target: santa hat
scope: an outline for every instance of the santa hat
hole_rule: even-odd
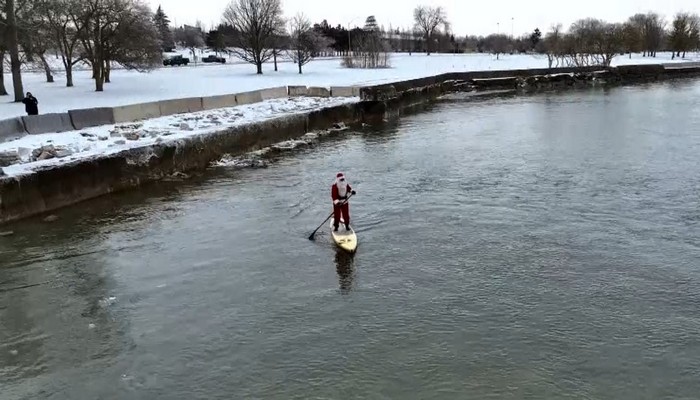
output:
[[[344,174],[342,172],[338,172],[340,173],[337,173],[336,178],[339,179],[344,177]]]

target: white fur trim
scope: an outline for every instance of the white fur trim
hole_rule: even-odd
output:
[[[338,191],[338,195],[342,198],[346,196],[348,191],[347,188],[347,182],[337,182],[336,184]]]

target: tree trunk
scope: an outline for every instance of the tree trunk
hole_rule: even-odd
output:
[[[19,56],[19,52],[18,35],[16,23],[15,6],[15,0],[6,0],[6,24],[7,28],[6,37],[8,48],[10,53],[11,65],[11,69],[13,82],[14,96],[15,102],[20,102],[24,97],[24,92],[21,74],[21,64]]]
[[[106,60],[104,64],[104,79],[105,83],[111,83],[110,79],[111,67],[111,62],[108,60]]]
[[[302,74],[302,64],[300,61],[298,64],[298,68],[299,74]]]
[[[277,51],[275,50],[273,50],[274,67],[274,71],[278,71],[277,62]]]
[[[257,73],[257,74],[261,74],[263,73],[262,70],[262,62],[258,61],[257,63],[256,61]]]
[[[72,69],[73,65],[69,63],[65,66],[66,76],[66,86],[68,87],[72,87],[74,86],[73,81]]]
[[[94,71],[95,77],[96,91],[101,92],[104,90],[104,63],[102,50],[101,44],[96,44],[95,49],[96,59],[94,63]],[[98,32],[98,38],[102,39],[101,38],[101,32]]]
[[[8,95],[8,93],[5,86],[4,79],[4,59],[5,53],[4,51],[0,51],[0,96],[4,96]]]
[[[104,90],[104,80],[102,68],[98,68],[96,72],[95,71],[96,76],[95,81],[96,87],[96,91],[101,92]]]
[[[61,54],[62,63],[63,63],[66,74],[66,87],[73,87],[73,83],[72,66],[73,68],[72,57],[68,58],[63,54]]]
[[[44,54],[42,54],[39,56],[42,63],[45,71],[46,77],[48,83],[53,83],[54,79],[50,66],[47,61]]]

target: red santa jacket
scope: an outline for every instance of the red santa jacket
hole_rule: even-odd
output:
[[[344,200],[350,195],[352,191],[352,187],[348,184],[347,183],[345,193],[340,193],[338,186],[335,182],[332,186],[331,193],[332,200],[333,200],[335,204],[335,200]]]

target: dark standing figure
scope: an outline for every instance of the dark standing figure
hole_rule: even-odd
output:
[[[334,231],[338,231],[339,223],[342,215],[342,217],[346,230],[350,230],[349,224],[350,222],[349,207],[348,200],[350,195],[355,195],[356,193],[347,182],[343,173],[338,173],[335,182],[332,186],[331,195],[333,201],[334,219]]]
[[[38,115],[38,100],[29,92],[27,92],[26,96],[22,101],[23,104],[25,104],[25,109],[28,115]]]

